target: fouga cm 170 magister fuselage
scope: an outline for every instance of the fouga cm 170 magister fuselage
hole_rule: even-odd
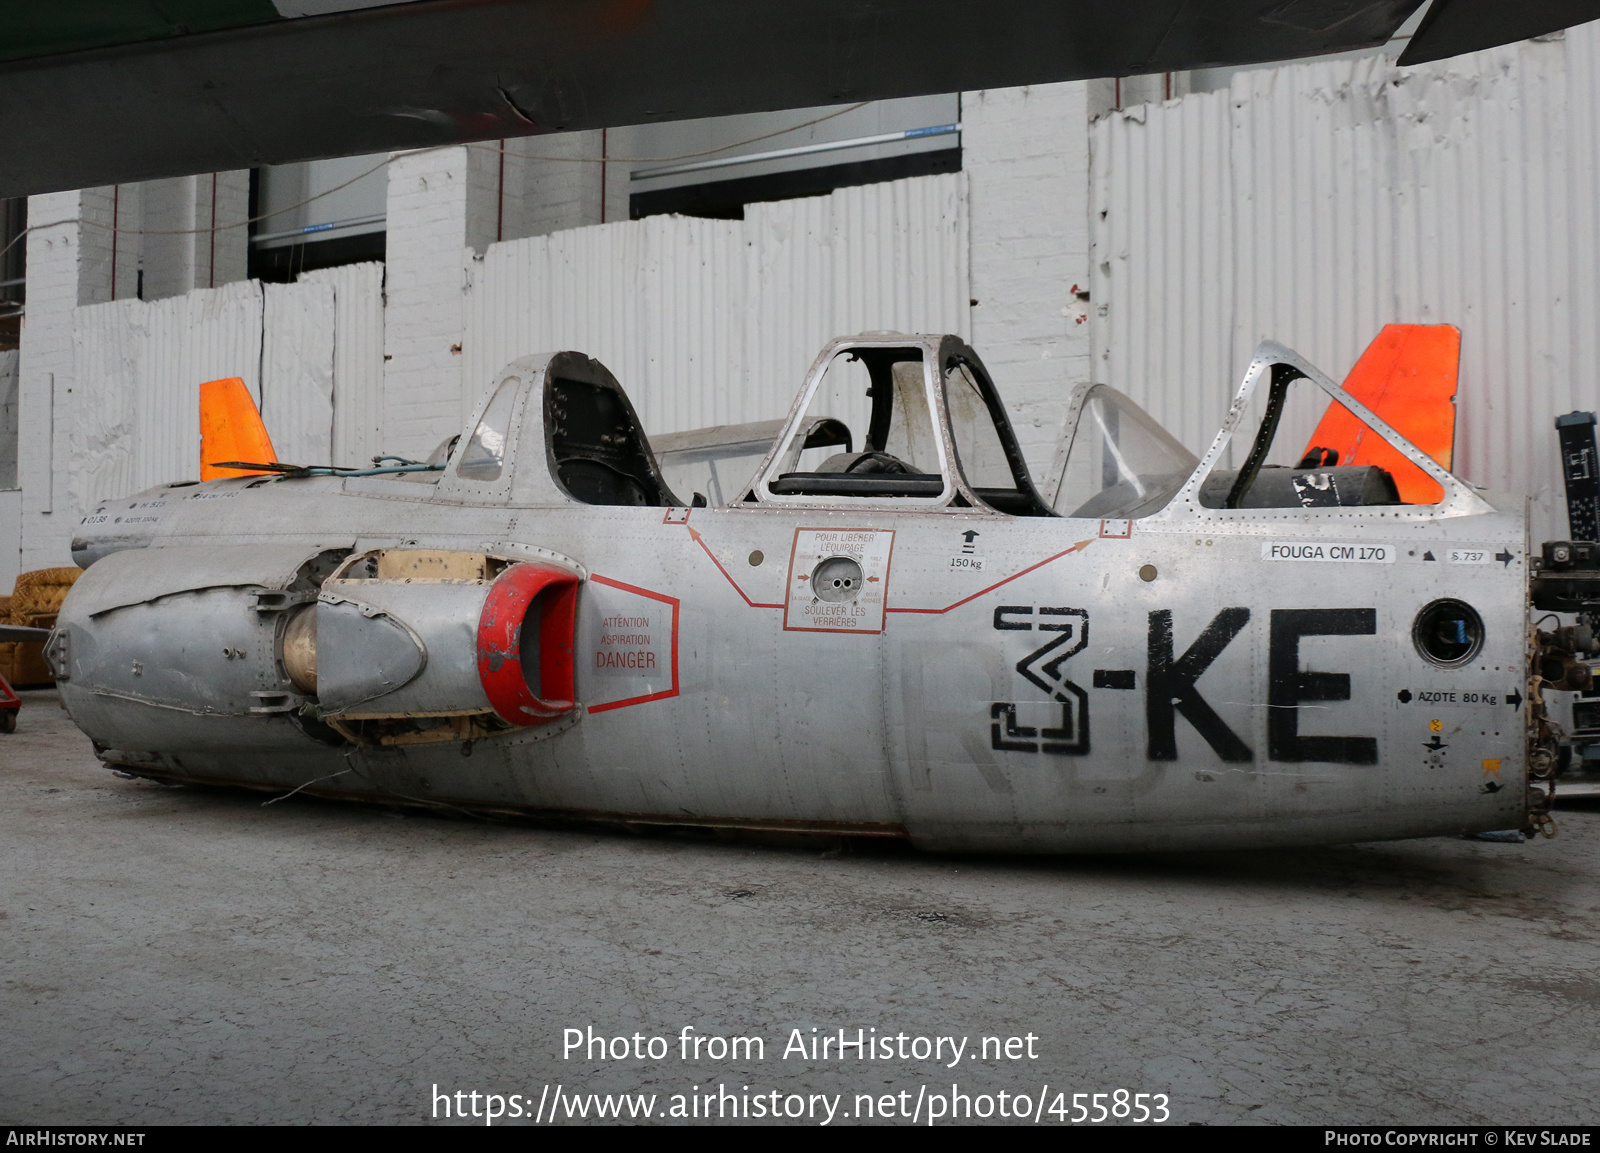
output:
[[[1059,852],[1323,843],[1518,828],[1541,822],[1548,796],[1529,776],[1527,541],[1522,507],[1496,508],[1287,348],[1261,345],[1214,446],[1199,461],[1118,392],[1088,385],[1074,395],[1056,465],[1042,487],[1030,479],[995,387],[975,353],[954,336],[870,335],[829,344],[753,474],[708,448],[697,460],[729,488],[712,502],[675,496],[623,390],[601,364],[574,352],[526,358],[503,369],[462,435],[416,472],[370,475],[317,469],[166,486],[97,507],[73,544],[85,572],[68,598],[48,649],[67,709],[109,766],[151,778],[565,819],[903,836],[928,847]],[[1342,405],[1432,480],[1437,501],[1402,505],[1384,469],[1271,463],[1290,384]]]

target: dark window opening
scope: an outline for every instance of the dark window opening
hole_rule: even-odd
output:
[[[962,168],[960,147],[873,160],[827,166],[634,193],[630,198],[631,219],[669,213],[718,219],[743,219],[746,204],[824,195],[841,188],[958,171]]]
[[[664,487],[630,405],[619,391],[583,381],[556,378],[548,384],[545,396],[545,421],[550,453],[559,483],[575,499],[586,504],[658,507],[681,505],[680,501]]]
[[[0,258],[0,351],[19,348],[21,323],[25,300],[27,197],[0,198],[0,249],[4,250]]]
[[[293,283],[302,272],[372,261],[383,262],[386,256],[386,232],[379,231],[354,236],[267,248],[258,247],[252,244],[249,253],[248,274],[250,278],[273,283]]]
[[[262,212],[259,170],[252,170],[250,178],[249,207],[248,215],[251,219],[247,272],[248,278],[274,283],[294,283],[302,272],[372,261],[383,262],[386,258],[386,232],[382,230],[328,239],[316,239],[313,233],[304,242],[282,243],[269,247],[257,244],[256,236],[274,231],[273,222],[255,220]]]

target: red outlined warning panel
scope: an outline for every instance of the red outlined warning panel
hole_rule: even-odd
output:
[[[679,692],[678,652],[680,604],[679,599],[593,574],[586,583],[579,601],[576,652],[578,695],[591,714],[677,696]]]
[[[784,630],[876,634],[883,632],[894,530],[797,528],[795,532],[788,574]]]

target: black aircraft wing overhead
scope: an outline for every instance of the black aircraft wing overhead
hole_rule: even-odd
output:
[[[1422,0],[683,0],[429,0],[373,7],[370,0],[56,0],[51,4],[11,4],[0,18],[0,195],[15,195],[326,157],[572,130],[1045,82],[1297,58],[1384,43]],[[1462,19],[1493,42],[1525,36],[1530,8],[1573,22],[1600,17],[1600,0],[1439,0],[1449,5],[1440,27],[1455,27],[1454,5],[1471,7]]]
[[[1418,64],[1550,33],[1600,18],[1600,10],[1589,0],[1460,0],[1435,0],[1398,61],[1403,65]]]

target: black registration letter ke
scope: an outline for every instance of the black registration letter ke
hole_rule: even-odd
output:
[[[1350,700],[1350,676],[1345,673],[1304,672],[1300,667],[1299,644],[1301,636],[1375,634],[1375,610],[1371,608],[1272,610],[1269,647],[1269,756],[1272,761],[1289,762],[1309,761],[1368,765],[1377,763],[1377,740],[1370,737],[1298,735],[1299,706],[1302,702]]]
[[[1248,622],[1250,614],[1247,607],[1223,608],[1181,657],[1173,659],[1172,613],[1169,609],[1150,612],[1148,626],[1147,723],[1147,757],[1151,760],[1177,760],[1174,712],[1181,713],[1224,762],[1252,762],[1253,753],[1203,699],[1195,687],[1196,681]]]

